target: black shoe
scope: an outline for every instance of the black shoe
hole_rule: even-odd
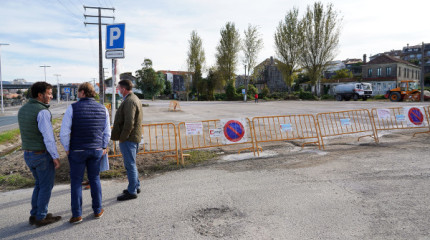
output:
[[[128,191],[126,188],[124,191],[123,189],[123,194],[129,193],[128,192]],[[141,190],[139,189],[137,189],[137,194],[140,194]]]
[[[49,218],[48,216],[41,220],[36,220],[35,223],[36,227],[39,227],[54,223],[59,221],[60,219],[61,221],[61,216],[52,216],[52,214]]]
[[[124,194],[118,197],[117,198],[118,201],[124,201],[128,200],[135,199],[137,198],[137,194],[131,194],[127,191],[126,193],[122,193]]]
[[[29,220],[29,224],[32,225],[34,225],[36,221],[36,216],[30,216]],[[46,216],[46,218],[53,218],[53,217],[52,213],[48,213]]]

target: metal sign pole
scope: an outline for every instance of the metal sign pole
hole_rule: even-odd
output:
[[[113,125],[116,112],[116,70],[117,72],[116,65],[116,59],[112,59],[112,95],[111,112],[112,113],[111,120],[111,124]]]

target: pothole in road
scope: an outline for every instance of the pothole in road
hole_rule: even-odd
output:
[[[207,208],[199,210],[192,216],[192,224],[195,231],[204,236],[210,236],[220,238],[239,234],[241,230],[242,222],[245,215],[237,210],[231,209],[225,206],[218,208]]]

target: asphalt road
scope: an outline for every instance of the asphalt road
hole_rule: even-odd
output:
[[[303,150],[287,143],[266,148],[264,152],[272,156],[256,158],[247,153],[222,157],[218,162],[205,166],[162,174],[143,181],[142,192],[136,200],[118,203],[115,198],[126,186],[126,182],[102,181],[105,214],[99,221],[92,217],[90,191],[84,191],[83,212],[84,221],[78,225],[69,225],[70,211],[70,194],[68,185],[55,185],[49,211],[64,216],[60,222],[36,229],[28,224],[31,189],[0,193],[0,239],[27,239],[31,238],[54,239],[255,239],[427,239],[430,233],[428,226],[430,219],[428,212],[430,188],[429,135],[412,139],[402,133],[385,138],[382,144],[364,143],[338,144],[323,152],[310,148]]]
[[[13,107],[9,107],[5,108],[5,110],[4,114],[0,114],[0,132],[1,132],[18,128],[17,118],[17,114],[19,109],[21,106],[15,106]],[[51,101],[50,104],[51,105],[50,110],[54,119],[62,116],[66,110],[67,106],[73,102],[60,102],[58,105],[56,101]]]

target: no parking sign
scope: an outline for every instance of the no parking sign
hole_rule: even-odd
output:
[[[425,112],[423,108],[424,107],[404,107],[404,113],[406,120],[408,126],[413,127],[420,127],[424,125],[425,123]]]
[[[246,119],[221,119],[220,121],[223,131],[222,139],[224,144],[229,144],[246,142],[247,141],[246,132],[247,127],[247,123]]]

